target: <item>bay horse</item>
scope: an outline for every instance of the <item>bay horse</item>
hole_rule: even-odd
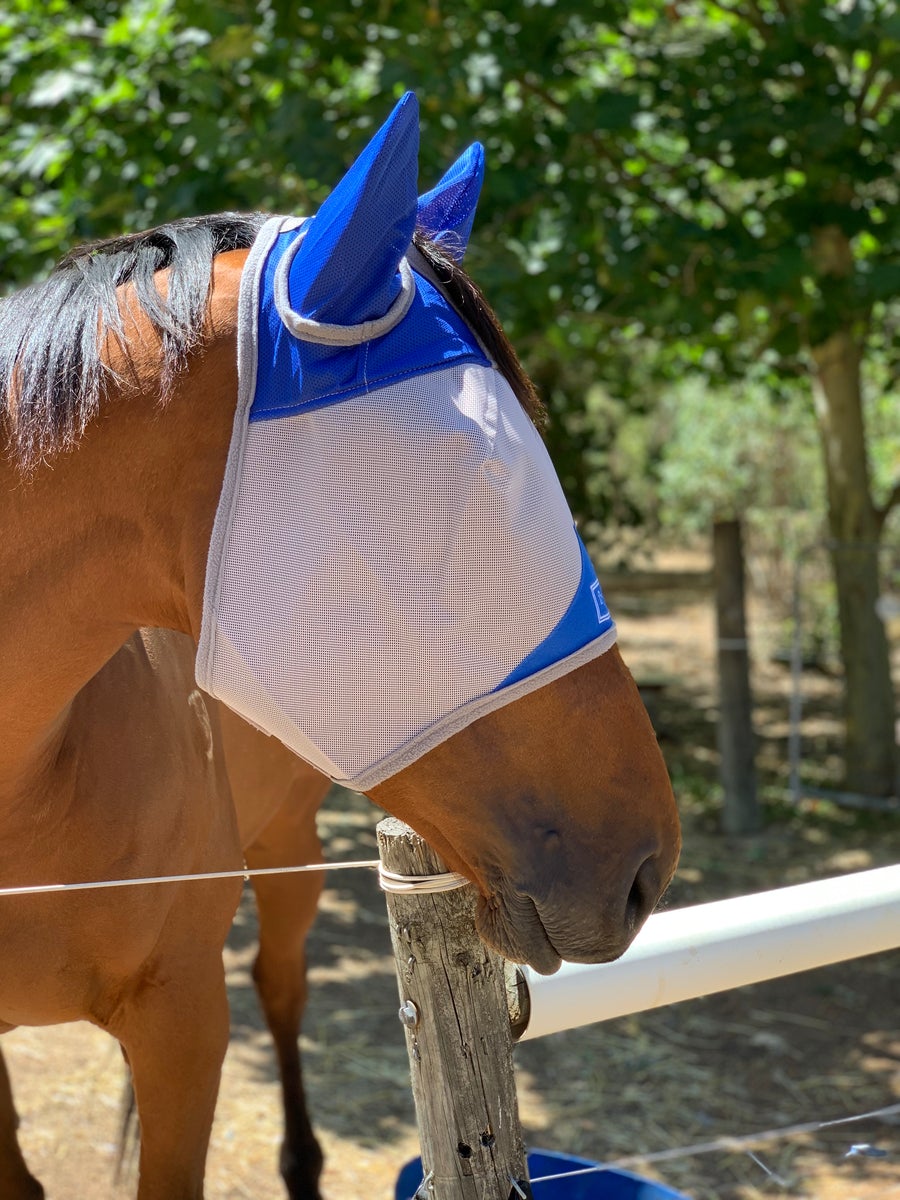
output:
[[[307,996],[305,943],[316,912],[324,877],[315,871],[252,877],[258,917],[258,948],[253,967],[253,981],[273,1043],[281,1091],[284,1135],[280,1152],[280,1169],[290,1198],[317,1197],[323,1158],[307,1112],[298,1039]],[[215,701],[206,701],[217,754],[222,756],[235,809],[237,837],[248,869],[316,863],[322,859],[315,816],[331,782],[276,740],[267,737]],[[37,1200],[44,1195],[39,1183],[29,1173],[17,1141],[18,1116],[13,1101],[10,1079],[0,1052],[0,1196],[5,1200]],[[148,847],[143,868],[152,875],[166,872],[170,861],[164,851]],[[65,923],[70,896],[47,896],[56,908],[57,921]],[[217,867],[221,859],[201,852],[196,869]],[[114,908],[116,892],[99,892],[107,905]],[[84,953],[96,957],[100,949],[87,941]],[[70,826],[76,837],[81,831],[78,820]],[[220,798],[227,808],[227,793]]]
[[[186,220],[73,252],[46,281],[7,299],[0,310],[0,361],[5,441],[0,514],[0,883],[5,886],[241,868],[242,838],[230,796],[221,716],[212,695],[325,774],[359,790],[414,828],[477,889],[479,932],[505,956],[551,973],[562,959],[599,962],[621,955],[669,882],[680,850],[677,813],[665,766],[636,687],[615,646],[615,628],[535,427],[540,411],[532,388],[487,303],[460,266],[483,173],[483,152],[472,146],[425,197],[417,196],[418,119],[414,96],[406,95],[312,220],[227,215]],[[0,898],[0,1033],[19,1025],[89,1020],[118,1038],[131,1069],[141,1130],[138,1200],[194,1200],[202,1195],[204,1164],[229,1025],[221,950],[239,898],[240,880]],[[22,1163],[3,1195],[41,1195]]]

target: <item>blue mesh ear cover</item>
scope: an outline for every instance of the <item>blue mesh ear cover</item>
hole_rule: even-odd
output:
[[[470,147],[420,202],[417,192],[418,160],[418,107],[414,94],[407,93],[316,214],[300,228],[291,222],[272,242],[260,277],[258,333],[258,379],[249,420],[264,420],[342,401],[402,377],[421,374],[461,361],[489,365],[477,339],[430,280],[416,274],[414,299],[402,320],[384,336],[340,346],[318,344],[294,335],[286,326],[274,303],[276,274],[283,257],[291,256],[287,275],[290,309],[305,320],[346,328],[385,316],[402,289],[398,267],[407,252],[417,222],[425,221],[432,236],[448,238],[457,255],[471,227],[483,175],[484,155],[480,145]]]
[[[320,208],[290,268],[290,296],[292,308],[302,316],[329,324],[354,325],[382,316],[390,307],[399,291],[398,265],[409,246],[416,223],[419,130],[417,100],[408,92]]]
[[[274,235],[260,275],[256,337],[256,380],[249,420],[253,422],[269,420],[339,403],[405,377],[425,374],[455,363],[470,362],[485,366],[491,365],[475,336],[431,281],[415,273],[415,295],[408,311],[396,327],[382,337],[356,345],[333,347],[300,340],[287,329],[274,303],[274,278],[283,257],[288,254],[302,231],[291,227]],[[302,243],[294,260],[303,252]]]
[[[437,242],[459,263],[463,260],[473,225],[478,201],[484,177],[485,159],[483,146],[476,142],[468,148],[448,170],[435,187],[419,198],[417,226],[425,235]]]

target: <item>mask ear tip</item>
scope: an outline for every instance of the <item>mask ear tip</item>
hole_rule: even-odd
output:
[[[417,226],[428,236],[439,243],[458,262],[462,261],[471,231],[485,172],[485,151],[481,142],[474,142],[449,169],[435,187],[418,200]]]
[[[413,233],[416,219],[419,139],[418,100],[413,92],[407,92],[395,105],[392,112],[323,203],[289,268],[289,308],[303,317],[325,324],[356,325],[380,318],[389,310],[401,286],[396,273]]]
[[[412,126],[418,131],[419,119],[419,105],[416,93],[410,90],[404,93],[396,103],[386,123],[388,126],[406,128]]]

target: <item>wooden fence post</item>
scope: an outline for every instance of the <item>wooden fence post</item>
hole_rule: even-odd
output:
[[[475,895],[471,885],[437,893],[386,893],[401,1004],[400,1015],[406,1036],[423,1163],[423,1185],[416,1194],[417,1200],[513,1200],[531,1196],[518,1110],[505,979],[505,960],[480,942],[474,927]],[[402,822],[389,817],[378,824],[377,833],[381,862],[387,870],[406,876],[441,874],[448,869],[422,838]]]
[[[763,823],[756,790],[755,750],[744,595],[744,562],[741,524],[738,520],[716,521],[713,526],[713,564],[717,620],[720,711],[718,731],[724,799],[722,825],[724,833],[741,835],[757,832]]]

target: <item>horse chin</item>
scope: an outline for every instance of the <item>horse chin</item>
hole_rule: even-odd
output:
[[[486,897],[479,896],[476,912],[476,927],[483,940],[508,960],[529,966],[540,974],[549,975],[557,971],[562,961],[593,964],[613,961],[621,956],[628,947],[642,924],[642,917],[626,915],[621,924],[593,922],[578,935],[571,927],[571,921],[555,922],[550,913],[543,912],[531,897],[515,890],[499,888]]]
[[[501,900],[496,894],[488,898],[479,897],[476,913],[476,928],[482,939],[496,951],[512,962],[526,964],[540,974],[551,975],[559,969],[562,959],[550,940],[534,904],[530,898],[518,895]]]

